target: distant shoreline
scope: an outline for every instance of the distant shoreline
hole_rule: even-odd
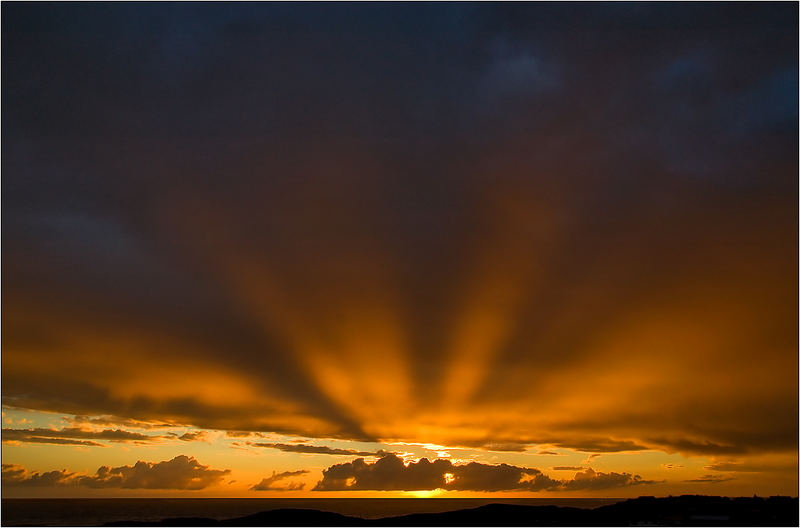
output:
[[[685,495],[674,497],[641,497],[634,499],[553,499],[549,505],[532,503],[538,499],[426,499],[422,498],[364,499],[157,499],[136,498],[126,499],[3,499],[2,526],[324,526],[616,526],[649,524],[659,526],[724,526],[737,525],[760,526],[796,526],[798,522],[798,499],[794,497],[726,497]],[[263,508],[259,511],[240,515],[225,514],[244,504]],[[191,509],[179,515],[163,515],[176,504]],[[413,509],[403,514],[392,514],[391,510],[400,506]],[[108,510],[105,515],[96,509],[101,503]],[[362,515],[352,513],[356,505],[363,510]],[[150,502],[150,507],[143,513],[142,502]],[[77,515],[82,509],[85,515],[94,512],[94,517]],[[303,507],[304,503],[316,503],[316,507]],[[268,502],[277,507],[263,509]],[[134,505],[139,511],[125,511]],[[485,504],[474,506],[477,501]],[[49,519],[46,510],[51,509]]]
[[[619,498],[377,498],[146,498],[2,498],[3,525],[32,525],[71,526],[74,519],[86,525],[99,526],[109,522],[125,520],[154,521],[168,518],[193,516],[217,519],[233,518],[281,508],[313,509],[368,519],[417,513],[433,513],[471,508],[493,503],[532,505],[559,505],[580,508],[590,508],[615,503],[626,499]]]

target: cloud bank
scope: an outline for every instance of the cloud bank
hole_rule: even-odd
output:
[[[2,255],[3,403],[29,409],[221,430],[274,432],[314,439],[384,440],[499,449],[576,449],[592,453],[653,449],[690,455],[779,455],[798,451],[797,5],[791,2],[646,4],[468,3],[319,5],[258,3],[96,4],[11,2],[3,6],[3,132]],[[95,442],[97,438],[29,436],[27,440]]]
[[[589,468],[575,474],[572,480],[555,480],[544,474],[539,469],[513,466],[505,464],[491,465],[474,462],[460,465],[445,459],[437,459],[432,462],[425,458],[405,465],[401,459],[394,455],[386,455],[370,465],[360,458],[348,463],[337,464],[323,470],[323,478],[314,486],[313,491],[379,490],[402,490],[407,491],[441,489],[453,491],[566,491],[614,488],[655,483],[639,476],[626,473],[600,473]]]
[[[104,445],[88,440],[77,440],[81,439],[104,440],[114,442],[133,442],[144,443],[157,441],[167,437],[158,435],[148,435],[120,429],[108,429],[96,431],[77,428],[49,429],[42,428],[28,429],[10,429],[2,428],[2,442],[46,443],[71,445],[100,446]]]
[[[201,464],[193,457],[180,455],[170,460],[156,463],[139,461],[132,466],[107,467],[102,465],[94,475],[81,475],[64,470],[41,473],[36,472],[30,473],[22,466],[11,464],[2,464],[2,485],[31,487],[50,486],[81,486],[91,488],[154,489],[199,490],[221,482],[226,475],[230,474],[230,470],[216,470]]]

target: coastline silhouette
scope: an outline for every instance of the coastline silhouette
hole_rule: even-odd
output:
[[[798,498],[775,496],[767,498],[755,497],[739,497],[735,498],[714,496],[684,495],[675,497],[641,497],[591,509],[556,506],[532,506],[505,504],[489,504],[475,508],[437,513],[423,513],[373,519],[369,519],[310,509],[279,509],[236,518],[222,520],[200,517],[184,517],[167,519],[157,522],[137,522],[121,521],[104,524],[107,526],[648,526],[796,526],[798,522]]]

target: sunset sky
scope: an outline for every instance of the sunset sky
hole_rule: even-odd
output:
[[[2,3],[2,492],[4,497],[200,496],[205,497],[621,497],[671,494],[798,495],[798,3],[574,4],[163,4]]]

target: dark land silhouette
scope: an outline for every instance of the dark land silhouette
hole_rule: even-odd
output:
[[[591,509],[554,506],[532,506],[505,504],[491,504],[475,508],[439,513],[423,513],[373,519],[369,519],[310,509],[278,509],[236,518],[221,520],[199,517],[188,517],[165,519],[158,522],[112,522],[105,526],[649,526],[798,526],[798,499],[790,497],[743,497],[735,498],[711,496],[684,495],[673,497],[641,497]]]

